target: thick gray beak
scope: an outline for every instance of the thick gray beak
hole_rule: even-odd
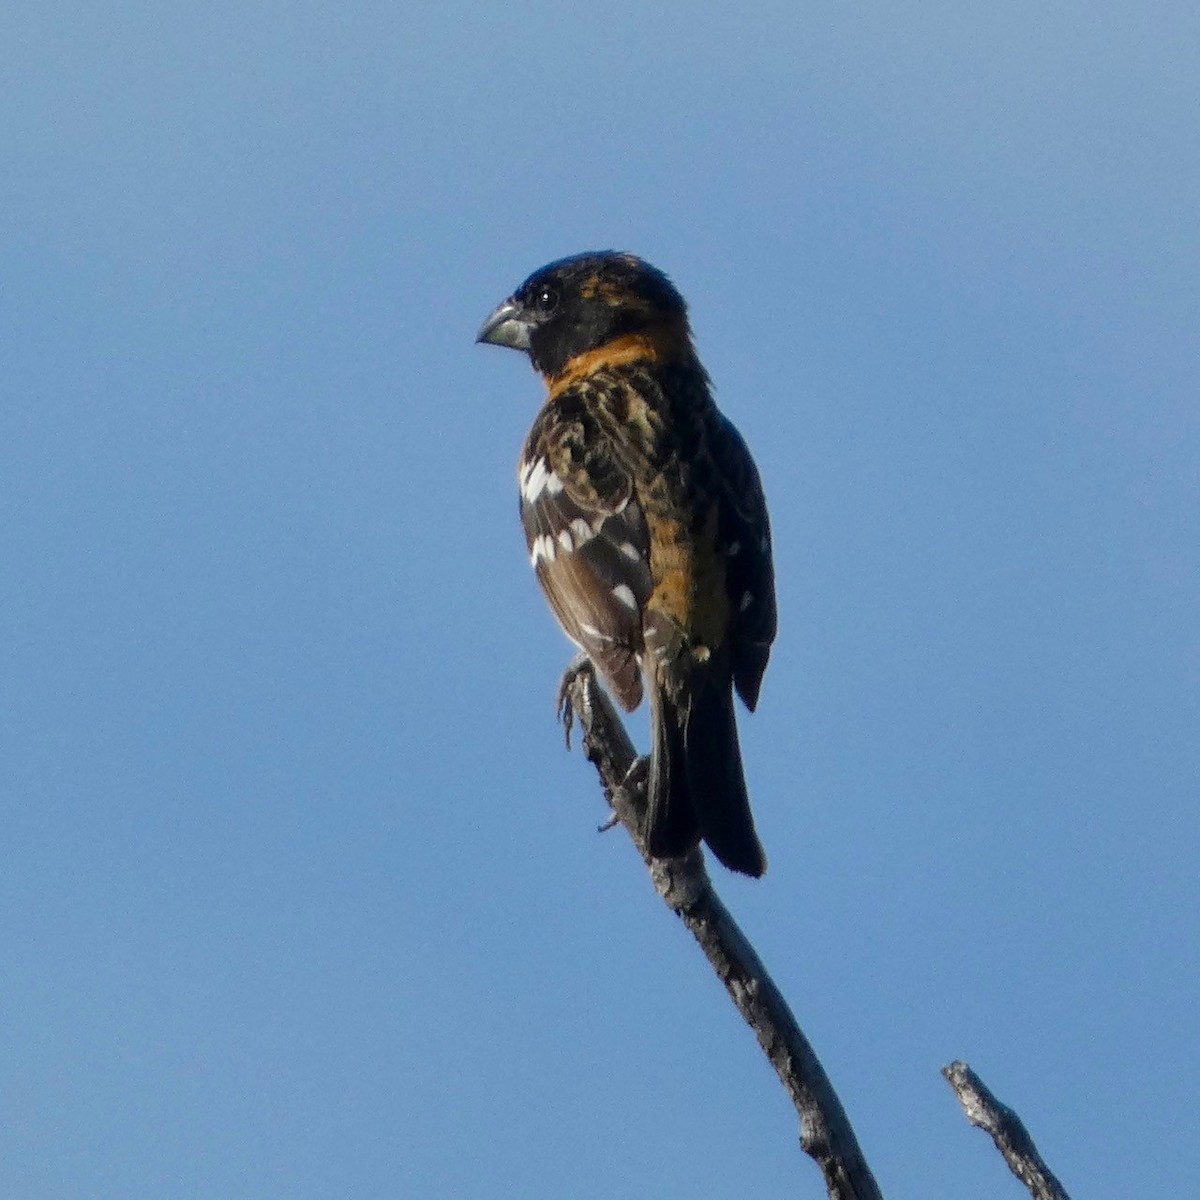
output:
[[[506,300],[490,315],[481,328],[476,339],[478,343],[487,343],[525,351],[530,350],[529,327],[519,306],[511,300]]]

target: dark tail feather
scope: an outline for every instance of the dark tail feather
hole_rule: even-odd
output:
[[[658,858],[678,857],[690,851],[700,841],[700,829],[691,802],[684,730],[678,709],[657,687],[651,686],[652,753],[648,787],[647,848],[652,856]]]
[[[653,751],[650,770],[647,845],[653,857],[677,857],[691,850],[702,837],[725,867],[757,878],[766,871],[766,859],[754,827],[743,772],[730,683],[724,671],[703,671],[694,676],[688,715],[684,718],[672,702],[652,687]]]
[[[766,858],[755,829],[744,777],[730,683],[727,674],[717,671],[698,681],[685,734],[689,789],[694,813],[704,840],[723,864],[730,869],[756,878],[766,871]]]

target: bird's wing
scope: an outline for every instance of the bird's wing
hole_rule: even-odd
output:
[[[609,441],[589,419],[585,411],[557,401],[545,410],[531,433],[519,466],[520,510],[531,561],[552,608],[567,635],[583,649],[606,680],[619,702],[629,711],[638,706],[642,693],[640,658],[643,646],[642,614],[653,587],[649,564],[649,533],[629,475]]]
[[[726,585],[730,603],[732,666],[737,692],[750,710],[754,710],[776,632],[777,615],[770,525],[760,477],[746,444],[732,423],[722,416],[720,434],[711,448],[724,484],[725,502],[722,506],[721,536],[726,552]]]

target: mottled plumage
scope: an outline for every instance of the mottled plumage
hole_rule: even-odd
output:
[[[766,870],[745,787],[732,700],[734,686],[749,709],[755,707],[777,624],[769,524],[757,470],[738,432],[716,408],[707,376],[694,351],[683,299],[663,274],[633,256],[606,252],[562,260],[537,271],[487,320],[479,339],[526,351],[550,392],[527,438],[518,469],[522,521],[532,564],[562,628],[589,656],[623,707],[632,710],[649,691],[654,739],[650,768],[647,843],[655,857],[683,854],[703,838],[726,866],[756,876]]]

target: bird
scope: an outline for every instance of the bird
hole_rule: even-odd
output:
[[[727,868],[756,878],[767,866],[749,803],[735,717],[733,691],[754,711],[776,632],[777,614],[770,524],[759,472],[741,435],[715,404],[711,382],[695,348],[685,300],[666,274],[633,254],[598,250],[560,259],[538,269],[490,314],[476,340],[525,352],[548,390],[517,464],[520,514],[535,574],[562,629],[589,658],[622,708],[632,712],[649,693],[652,741],[647,787],[646,848],[652,858],[679,858],[703,841]]]

